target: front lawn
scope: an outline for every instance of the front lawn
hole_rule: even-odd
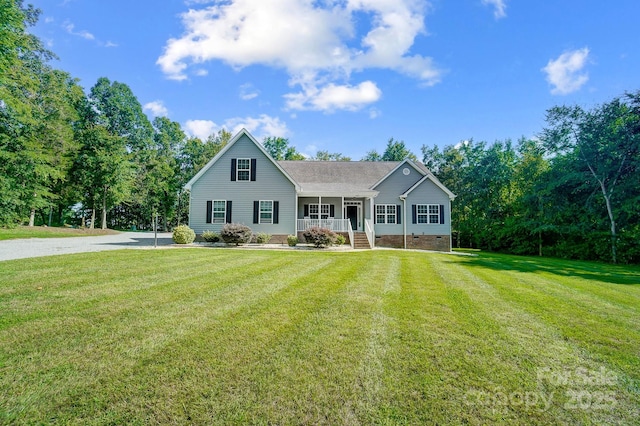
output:
[[[66,237],[89,236],[104,235],[116,233],[117,232],[112,230],[92,229],[85,228],[81,229],[59,227],[34,227],[20,226],[22,227],[10,228],[0,228],[0,240],[32,238],[55,238]]]
[[[330,252],[193,249],[129,250],[0,262],[0,423],[121,424],[436,424],[633,424],[640,417],[640,268],[485,254],[475,257],[396,251]]]

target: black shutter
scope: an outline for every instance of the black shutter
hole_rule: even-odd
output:
[[[237,159],[233,158],[231,160],[231,181],[236,181]]]
[[[232,223],[232,201],[226,201],[226,217],[225,219],[226,223]]]
[[[210,224],[211,222],[212,224],[212,212],[213,202],[211,201],[207,201],[206,204],[206,223]]]
[[[251,165],[250,178],[251,181],[256,181],[256,159],[251,159],[250,162]]]
[[[253,210],[253,223],[255,224],[259,223],[259,210],[260,206],[259,205],[259,201],[254,201]]]
[[[401,224],[401,205],[396,205],[396,222],[397,224]]]
[[[279,222],[279,201],[274,201],[273,204],[273,222],[274,224],[278,224]]]
[[[444,209],[444,205],[440,205],[439,207],[440,213],[440,224],[444,224],[445,222]]]
[[[417,209],[415,204],[413,204],[412,207],[412,223],[415,224],[417,223]]]
[[[330,205],[330,212],[329,216],[331,217],[335,217],[335,205]]]
[[[308,204],[304,204],[304,212],[303,216],[306,217],[310,216],[309,215],[309,206]]]

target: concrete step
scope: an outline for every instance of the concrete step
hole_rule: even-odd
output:
[[[362,232],[357,232],[359,233],[354,233],[354,248],[357,249],[369,249],[371,248],[368,241],[366,234]]]

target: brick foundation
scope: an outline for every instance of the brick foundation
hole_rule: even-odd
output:
[[[446,235],[439,236],[433,235],[407,235],[407,249],[419,249],[449,252],[450,250],[450,236]],[[375,238],[375,245],[379,247],[383,247],[404,248],[404,235],[382,235]]]

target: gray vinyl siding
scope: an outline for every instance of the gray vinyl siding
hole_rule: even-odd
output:
[[[450,201],[448,195],[433,183],[429,179],[423,182],[409,194],[406,201],[407,209],[406,215],[407,221],[407,234],[424,235],[450,235],[451,229],[451,222]],[[412,224],[412,204],[435,204],[444,206],[444,224]]]
[[[410,210],[407,215],[403,210],[403,205],[402,201],[399,197],[409,189],[424,176],[420,173],[409,164],[404,164],[378,185],[375,189],[379,191],[379,195],[374,200],[374,212],[368,212],[375,223],[375,205],[382,204],[387,204],[400,205],[401,209],[400,216],[402,220],[400,224],[375,224],[375,230],[376,235],[404,235],[403,221],[406,217],[411,222]],[[406,176],[402,173],[405,167],[410,170],[410,174]]]
[[[189,225],[198,235],[207,230],[219,232],[224,224],[206,224],[206,217],[207,200],[223,200],[232,201],[232,222],[237,223],[242,223],[250,227],[254,233],[263,232],[275,235],[282,234],[286,235],[295,233],[295,207],[296,193],[294,185],[248,137],[244,135],[239,139],[192,185],[190,206]],[[253,224],[253,217],[254,201],[270,200],[279,202],[279,224]],[[256,158],[256,181],[231,181],[231,158]]]

